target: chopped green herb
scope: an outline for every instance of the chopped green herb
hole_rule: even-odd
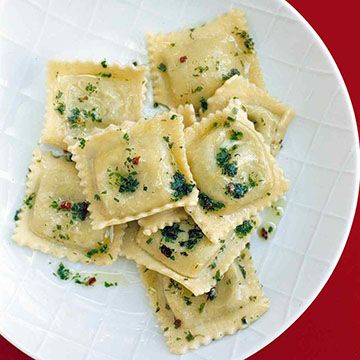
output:
[[[243,133],[240,131],[231,130],[230,139],[231,140],[241,140],[243,137]]]
[[[185,196],[189,195],[192,191],[195,185],[193,184],[187,183],[185,177],[180,171],[176,171],[174,175],[173,176],[173,180],[170,184],[171,189],[173,190],[173,200],[176,201],[183,198]]]
[[[244,317],[246,316],[242,317],[241,322],[242,320],[242,324],[247,325],[248,323],[246,317]]]
[[[127,141],[129,141],[130,137],[129,137],[128,133],[126,133],[123,135],[123,139]]]
[[[99,194],[95,194],[94,197],[95,200],[99,201],[101,198]]]
[[[62,91],[58,90],[58,92],[55,98],[56,99],[58,100],[62,97],[63,93]]]
[[[63,115],[66,109],[65,104],[61,102],[60,102],[55,109],[56,110],[62,115]]]
[[[204,235],[200,228],[196,225],[193,227],[195,228],[189,229],[188,234],[188,240],[186,241],[182,241],[178,244],[180,244],[180,246],[185,247],[189,250],[192,250],[195,246],[204,236]]]
[[[72,204],[71,208],[72,218],[74,220],[79,220],[84,221],[86,218],[89,212],[88,211],[89,202],[83,201],[85,202],[80,202]]]
[[[241,272],[244,279],[246,279],[246,276],[247,274],[245,269],[244,266],[240,265],[242,264],[237,264],[239,265],[239,268]]]
[[[252,53],[254,50],[254,46],[255,44],[253,40],[250,36],[246,31],[242,31],[238,34],[244,39],[244,44],[247,50],[246,49],[246,53]]]
[[[97,91],[97,87],[94,85],[90,83],[88,83],[86,87],[85,88],[85,89],[89,94],[90,95],[96,91]]]
[[[169,242],[173,243],[177,239],[180,232],[184,232],[184,231],[180,229],[180,225],[177,223],[172,224],[174,225],[169,226],[165,226],[161,231],[162,236],[164,237],[165,242]]]
[[[198,310],[199,310],[199,313],[202,313],[205,307],[205,303],[201,303]]]
[[[66,268],[63,263],[60,263],[57,270],[55,275],[61,279],[62,280],[69,280],[71,276],[71,274],[70,269]]]
[[[105,287],[107,288],[111,287],[118,286],[118,283],[117,282],[113,282],[113,283],[105,281],[104,284]]]
[[[249,188],[246,184],[242,183],[236,183],[230,182],[226,187],[225,194],[229,195],[234,198],[239,199],[244,197],[247,192],[248,192]]]
[[[186,334],[185,339],[189,342],[193,341],[195,338],[192,334],[191,331],[188,331],[187,336]]]
[[[106,244],[104,244],[98,243],[99,247],[98,248],[94,248],[88,251],[86,255],[86,256],[90,258],[95,255],[99,254],[103,254],[108,252],[109,250],[109,246]]]
[[[157,67],[161,72],[165,72],[167,70],[167,66],[163,63],[160,63]]]
[[[79,142],[79,147],[82,149],[85,147],[86,141],[84,138],[78,138]]]
[[[205,112],[208,108],[208,104],[206,98],[202,97],[200,99],[200,106],[202,111]]]
[[[174,144],[173,142],[170,142],[171,140],[170,136],[163,136],[163,138],[168,144],[169,149],[173,149],[172,148]]]
[[[189,306],[193,303],[192,302],[190,298],[191,297],[184,296],[183,298],[185,302],[186,305]]]
[[[227,176],[234,177],[237,173],[238,169],[235,162],[231,162],[231,154],[228,149],[224,148],[220,148],[220,149],[216,156],[217,164],[222,170],[222,174],[225,175],[229,175]]]
[[[22,211],[20,207],[19,209],[17,209],[14,216],[14,220],[17,221],[19,220],[19,215],[21,212]]]
[[[220,271],[221,270],[217,270],[213,278],[215,280],[218,282],[221,281],[222,277]]]
[[[109,73],[106,73],[100,72],[99,75],[104,78],[108,78],[112,77],[112,75],[109,71]]]
[[[211,269],[215,269],[216,267],[217,266],[215,261],[214,260],[211,264],[210,262],[209,268]]]
[[[235,75],[240,75],[240,71],[238,69],[234,68],[233,68],[229,70],[227,74],[223,74],[222,76],[222,80],[225,81],[229,79]]]
[[[151,238],[150,238],[146,240],[146,242],[148,245],[152,243],[153,239]]]
[[[215,200],[211,198],[207,195],[206,194],[201,192],[198,197],[199,199],[199,203],[201,207],[208,211],[217,211],[225,207],[226,206],[222,203]]]
[[[135,192],[138,187],[139,183],[139,182],[136,178],[136,177],[131,174],[127,175],[129,176],[121,176],[120,174],[120,184],[119,191],[120,193],[131,192]]]
[[[33,202],[35,198],[36,194],[34,193],[32,193],[28,195],[24,200],[24,203],[30,210],[33,206]]]
[[[197,86],[193,91],[192,89],[192,93],[194,93],[201,92],[204,88],[201,86]]]
[[[170,119],[173,120],[175,120],[177,117],[177,115],[175,114],[173,114]]]
[[[102,62],[101,60],[101,65],[103,68],[107,68],[108,66],[106,59],[105,58]]]
[[[252,231],[254,224],[251,220],[245,220],[243,223],[237,226],[236,225],[235,232],[239,238],[242,238],[246,236]]]
[[[76,108],[71,109],[70,114],[67,119],[68,120],[70,124],[70,128],[76,128],[79,124],[80,115],[80,111],[79,108],[75,107]]]

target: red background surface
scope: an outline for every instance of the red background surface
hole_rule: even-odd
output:
[[[360,216],[359,204],[353,226],[347,244],[335,271],[322,291],[315,301],[296,323],[277,339],[265,348],[250,358],[250,360],[285,359],[345,359],[360,359]],[[355,0],[344,0],[340,3],[311,0],[288,0],[296,8],[315,29],[326,44],[336,61],[344,78],[350,93],[357,117],[359,119],[360,90],[359,61],[355,54],[358,53],[359,17]],[[30,358],[23,354],[0,336],[0,360],[29,360]]]

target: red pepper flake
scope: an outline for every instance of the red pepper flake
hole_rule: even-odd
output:
[[[96,278],[97,277],[90,277],[87,281],[87,285],[89,286],[93,286],[96,281],[97,281]]]
[[[181,326],[182,322],[180,319],[175,319],[174,324],[175,329],[179,328]]]
[[[228,189],[229,193],[233,193],[235,191],[235,187],[234,183],[230,182],[228,185]]]
[[[132,164],[137,165],[138,165],[140,160],[140,156],[137,156],[132,159]]]
[[[180,60],[180,63],[185,63],[187,60],[188,59],[187,56],[181,56],[179,60]]]
[[[269,235],[268,236],[268,231],[263,227],[261,230],[261,236],[266,240],[267,240]]]
[[[60,204],[60,209],[65,210],[71,210],[72,206],[71,202],[67,201],[62,201]]]

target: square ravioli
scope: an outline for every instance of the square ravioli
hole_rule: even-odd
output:
[[[126,236],[122,245],[122,252],[128,259],[133,260],[139,265],[143,265],[150,269],[158,272],[171,278],[180,283],[197,296],[208,291],[215,285],[217,280],[226,272],[231,264],[244,248],[249,241],[250,234],[257,227],[258,219],[254,217],[244,221],[229,232],[227,236],[217,243],[213,243],[207,239],[201,230],[188,215],[186,218],[166,226],[149,235],[145,235],[142,228],[128,231],[133,231],[132,236]]]
[[[83,146],[74,145],[70,148],[77,166],[86,198],[92,202],[89,208],[93,227],[97,230],[109,225],[120,224],[135,220],[173,208],[196,205],[198,192],[193,181],[187,161],[184,142],[184,128],[182,116],[172,112],[160,114],[151,119],[123,123],[121,128],[112,125],[106,129],[98,131],[85,139]]]
[[[254,43],[249,34],[244,12],[237,10],[232,11],[212,21],[197,27],[167,34],[148,35],[148,45],[154,91],[154,99],[158,102],[174,108],[181,104],[192,103],[197,111],[200,107],[206,110],[206,99],[214,94],[215,90],[223,84],[225,80],[236,74],[241,74],[260,87],[264,86],[259,62],[254,47]]]
[[[80,182],[74,163],[64,158],[56,158],[49,153],[43,153],[37,148],[34,153],[33,160],[28,177],[26,198],[23,205],[16,215],[16,227],[13,237],[14,241],[20,245],[29,247],[60,258],[65,257],[72,261],[78,261],[84,263],[93,263],[99,265],[107,265],[116,260],[119,254],[125,226],[113,226],[100,230],[93,230],[90,225],[88,208],[89,204],[79,190]]]
[[[151,305],[159,321],[171,353],[182,354],[189,350],[193,350],[202,345],[206,345],[212,341],[234,333],[238,330],[248,326],[269,309],[269,301],[265,296],[263,292],[252,263],[250,252],[246,248],[232,264],[228,270],[218,281],[215,287],[205,294],[196,296],[177,282],[161,274],[143,267],[138,267],[147,290]]]
[[[187,156],[192,173],[200,193],[198,204],[194,206],[186,207],[186,210],[210,240],[215,242],[222,238],[233,228],[247,218],[257,213],[278,199],[288,189],[288,183],[270,151],[261,134],[255,131],[253,123],[249,121],[240,100],[232,100],[228,107],[209,116],[185,130]]]
[[[224,85],[217,89],[215,93],[207,102],[208,106],[206,111],[202,112],[202,116],[206,116],[226,107],[231,99],[236,98],[240,100],[247,114],[249,120],[254,123],[255,129],[263,135],[266,143],[270,146],[272,154],[276,155],[282,146],[282,142],[289,124],[295,115],[294,111],[277,100],[264,90],[251,83],[243,77],[237,75],[226,81]]]
[[[95,127],[104,128],[111,124],[119,125],[125,120],[138,120],[142,115],[142,106],[145,90],[145,68],[131,66],[121,67],[115,64],[108,66],[105,60],[99,64],[91,62],[71,62],[50,61],[48,65],[47,84],[48,88],[47,105],[45,120],[45,125],[42,136],[42,142],[54,145],[64,149],[76,139],[88,133]]]

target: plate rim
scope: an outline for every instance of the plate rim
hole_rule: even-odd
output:
[[[355,143],[357,146],[355,153],[355,170],[354,175],[355,179],[351,206],[349,210],[349,215],[345,225],[346,229],[339,238],[339,246],[338,250],[329,264],[328,268],[318,285],[308,298],[303,302],[303,306],[299,312],[285,320],[284,324],[277,330],[273,332],[271,336],[265,337],[263,341],[260,341],[249,350],[243,357],[245,359],[255,354],[267,346],[283,334],[299,319],[315,300],[319,295],[333,273],[342,255],[350,233],[354,219],[359,197],[360,171],[360,160],[359,135],[354,108],[349,92],[340,70],[334,58],[323,40],[313,27],[295,7],[285,0],[271,0],[282,4],[295,17],[312,36],[320,47],[327,59],[330,60],[332,70],[341,89],[344,93],[347,107],[350,111],[349,117],[351,120],[351,132],[355,135]],[[0,335],[7,341],[19,350],[33,359],[35,355],[25,349],[16,338],[11,338],[0,326]]]

